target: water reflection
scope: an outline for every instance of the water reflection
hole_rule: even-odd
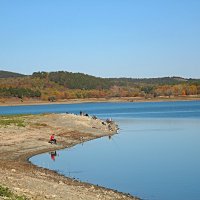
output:
[[[56,157],[59,156],[56,151],[53,151],[49,153],[52,160],[55,161]]]

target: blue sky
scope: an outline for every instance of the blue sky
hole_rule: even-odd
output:
[[[131,77],[141,78],[171,76],[180,76],[188,78],[200,78],[200,0],[55,0],[0,0],[0,70],[12,71],[27,74],[31,74],[36,71],[62,71],[80,72],[102,77]]]

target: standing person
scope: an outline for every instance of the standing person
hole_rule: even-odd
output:
[[[51,145],[52,143],[56,144],[55,134],[52,134],[50,137],[49,143],[50,141]]]

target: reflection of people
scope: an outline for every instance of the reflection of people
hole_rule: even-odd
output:
[[[50,137],[49,143],[54,144],[56,144],[55,134],[52,134]]]
[[[50,152],[51,158],[54,162],[55,160],[56,155],[57,157],[57,152],[55,150],[54,152]]]

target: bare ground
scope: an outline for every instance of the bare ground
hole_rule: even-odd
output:
[[[160,96],[155,98],[139,97],[119,97],[99,98],[95,98],[75,99],[63,99],[58,100],[55,102],[51,102],[43,100],[37,99],[25,99],[22,101],[18,98],[11,98],[5,99],[0,98],[0,106],[7,106],[26,105],[36,105],[55,104],[70,104],[92,102],[153,102],[172,101],[199,101],[200,99],[200,95],[188,95],[186,96],[169,96],[171,97],[164,96]]]
[[[112,135],[116,132],[116,127],[114,123],[112,126],[112,130],[109,130],[108,125],[109,124],[103,125],[101,119],[92,119],[91,117],[72,115],[74,114],[44,114],[40,115],[33,115],[5,117],[1,115],[0,134],[0,156],[0,185],[8,187],[15,193],[19,195],[26,195],[29,199],[40,200],[48,199],[61,200],[77,200],[81,199],[88,200],[95,200],[100,199],[104,200],[115,199],[127,199],[125,200],[137,199],[130,195],[85,183],[65,177],[53,171],[37,167],[26,161],[29,157],[39,153],[70,147],[79,143],[100,137]],[[54,132],[58,142],[57,146],[48,143],[49,136]]]

